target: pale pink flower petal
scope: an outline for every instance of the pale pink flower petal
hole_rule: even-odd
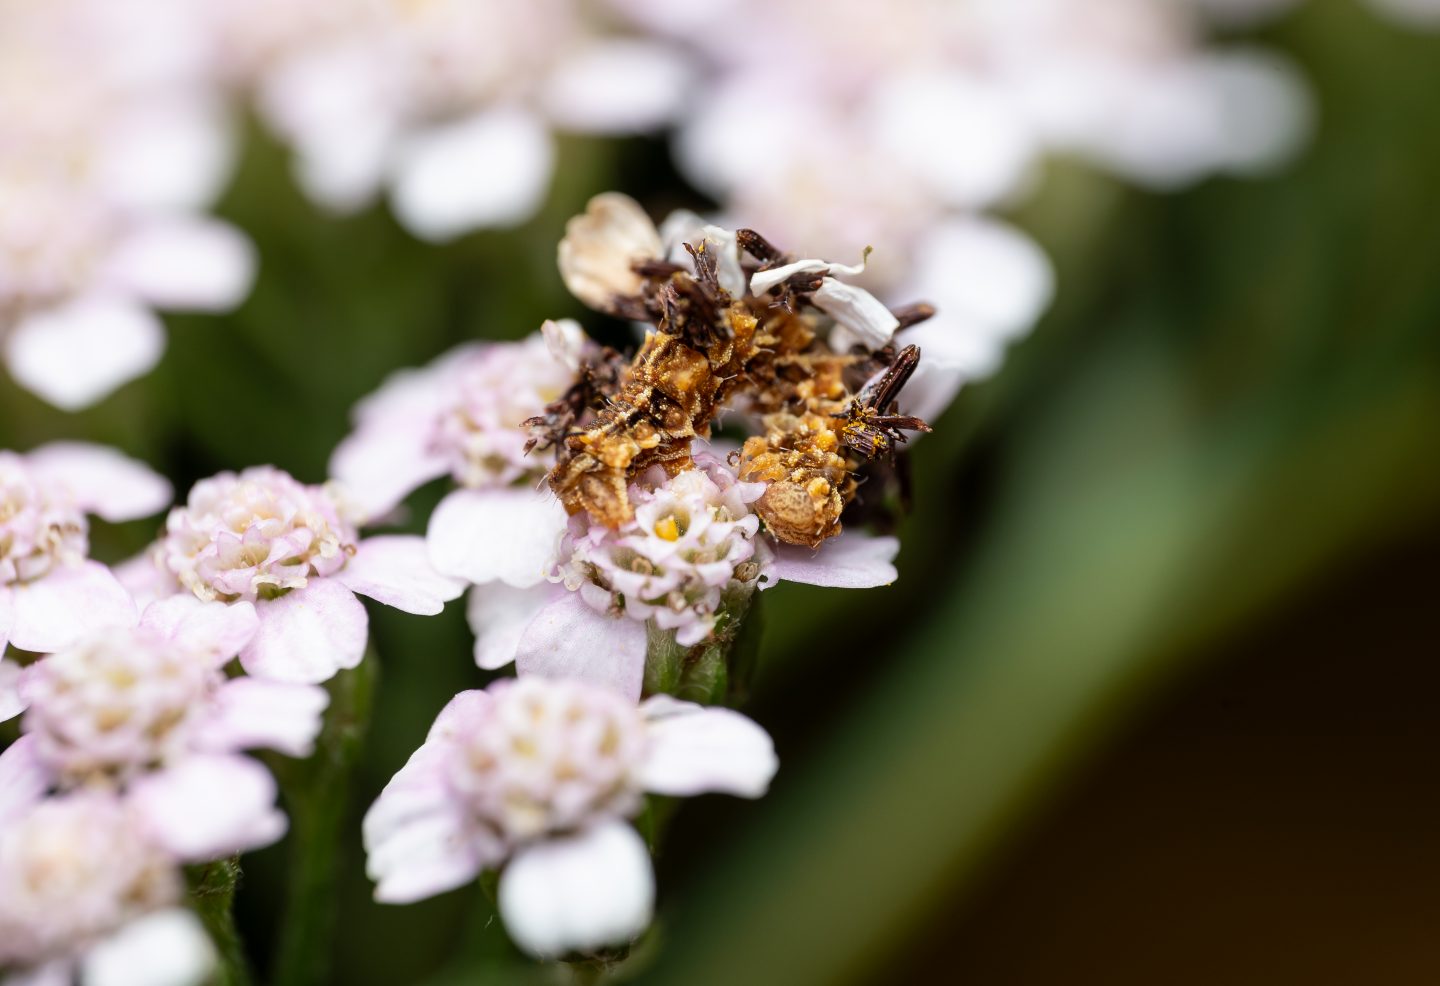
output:
[[[201,728],[199,743],[206,749],[222,752],[261,748],[276,750],[292,757],[308,757],[323,724],[323,715],[330,697],[324,688],[315,685],[295,684],[240,676],[225,683],[215,695],[213,707]]]
[[[26,463],[42,481],[64,487],[81,509],[110,522],[121,522],[154,515],[169,505],[173,497],[173,488],[169,482],[141,461],[129,457],[110,447],[82,442],[54,442],[33,450],[26,455]]]
[[[553,140],[542,122],[524,110],[504,108],[487,110],[469,118],[410,137],[398,154],[393,194],[394,209],[401,223],[419,238],[442,242],[475,228],[513,226],[533,216],[548,191],[554,160]]]
[[[442,611],[445,602],[459,597],[466,585],[462,579],[440,574],[431,564],[425,540],[417,536],[391,535],[373,537],[360,542],[357,552],[334,578],[355,592],[406,612],[421,615],[435,615]]]
[[[120,930],[92,946],[83,959],[81,976],[84,986],[198,986],[208,980],[217,962],[214,946],[195,913],[187,908],[173,907],[151,913],[123,926]]]
[[[481,669],[492,670],[506,666],[514,661],[523,633],[533,618],[565,589],[544,583],[526,588],[518,588],[496,582],[471,587],[467,601],[467,620],[476,637],[473,653],[477,664]]]
[[[137,615],[133,600],[109,569],[97,562],[87,560],[75,565],[58,566],[41,579],[12,586],[13,624],[10,642],[19,649],[48,653],[62,649],[93,632],[111,627],[136,625]]]
[[[139,212],[183,212],[209,208],[228,180],[233,156],[233,132],[225,110],[219,102],[172,86],[173,98],[146,101],[143,105],[129,107],[122,115],[110,121],[97,171],[108,197]]]
[[[37,760],[34,749],[35,741],[33,737],[23,736],[0,754],[0,827],[43,798],[49,783],[49,774]]]
[[[568,592],[540,611],[525,628],[516,652],[517,671],[522,675],[534,675],[550,678],[573,678],[612,689],[636,701],[641,693],[647,647],[646,623],[628,617],[604,615],[591,608],[577,592]]]
[[[399,371],[388,377],[379,389],[356,406],[353,416],[357,428],[337,446],[330,460],[329,474],[343,486],[346,498],[361,507],[368,517],[379,517],[394,509],[411,491],[451,471],[448,457],[425,439],[444,407],[443,379],[450,369],[446,360],[420,369]]]
[[[654,903],[654,877],[647,846],[633,828],[622,822],[600,824],[570,837],[547,840],[521,850],[502,872],[498,889],[498,903],[503,922],[513,941],[529,953],[544,958],[556,958],[573,951],[587,951],[608,945],[622,944],[636,938],[650,922]]]
[[[639,782],[647,791],[672,796],[687,796],[716,791],[753,799],[763,795],[779,766],[771,737],[751,719],[724,708],[707,708],[662,695],[647,700],[640,706],[649,721],[649,749],[639,771]]]
[[[367,857],[367,874],[376,881],[375,900],[385,903],[410,903],[469,883],[490,860],[483,858],[467,829],[464,813],[451,797],[443,775],[442,749],[427,740],[387,785],[365,816],[362,828]],[[452,720],[472,704],[468,696],[484,693],[465,692],[453,699],[430,732],[434,737],[449,713]]]
[[[447,495],[436,508],[429,523],[426,537],[432,562],[439,571],[479,584],[497,580],[516,587],[532,586],[543,580],[568,519],[556,498],[547,491],[537,491],[524,487],[486,490],[461,489]]]
[[[129,796],[152,838],[183,861],[201,862],[268,845],[279,839],[287,829],[284,815],[274,806],[277,790],[272,776],[259,762],[240,755],[194,755],[159,771],[142,776],[131,787]]]
[[[313,684],[327,680],[340,670],[356,667],[363,657],[367,639],[368,619],[363,606],[348,588],[329,579],[312,579],[308,585],[257,606],[260,628],[254,639],[240,652],[241,665],[251,674],[280,681]]]
[[[254,245],[236,229],[218,221],[175,217],[140,225],[118,245],[104,273],[111,285],[166,310],[220,312],[231,310],[247,296],[253,283],[257,261]]]
[[[23,712],[26,706],[18,687],[23,670],[17,663],[0,658],[0,722],[8,721]]]
[[[141,615],[140,623],[178,642],[188,650],[207,654],[219,665],[236,656],[255,636],[259,629],[259,619],[254,605],[246,600],[228,604],[217,601],[205,602],[188,593],[172,595],[146,605]]]
[[[899,541],[893,537],[874,537],[853,532],[848,532],[829,539],[817,550],[794,545],[782,544],[777,547],[770,572],[774,579],[838,588],[870,588],[893,583],[898,576],[893,560],[899,549]]]
[[[103,297],[86,297],[28,316],[15,325],[5,339],[5,359],[12,376],[23,386],[62,410],[75,411],[93,404],[127,382],[146,373],[156,365],[165,345],[165,333],[156,315],[128,300]]]
[[[151,551],[147,549],[114,566],[111,571],[134,600],[138,608],[142,610],[151,603],[181,593],[181,588],[175,577],[160,566]]]
[[[640,133],[654,129],[673,117],[687,101],[692,72],[683,54],[675,48],[646,41],[621,39],[594,42],[566,56],[544,86],[541,99],[549,116],[564,129],[596,133]]]

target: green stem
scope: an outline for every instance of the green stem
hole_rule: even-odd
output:
[[[361,752],[368,725],[379,664],[372,647],[357,669],[340,673],[330,682],[331,704],[314,755],[307,761],[281,765],[282,783],[290,813],[292,832],[292,866],[273,980],[276,986],[302,986],[327,981],[333,956],[340,851],[346,832],[348,797],[352,772]]]
[[[242,873],[237,856],[190,868],[187,874],[193,906],[216,947],[218,964],[214,981],[215,986],[249,986],[251,978],[243,944],[234,921],[233,900]]]

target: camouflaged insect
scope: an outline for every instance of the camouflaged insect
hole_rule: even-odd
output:
[[[841,531],[841,516],[856,497],[868,462],[892,458],[910,431],[930,431],[925,421],[898,413],[897,398],[921,359],[918,347],[894,348],[892,333],[932,316],[933,308],[918,304],[892,313],[862,289],[838,280],[863,268],[788,258],[757,233],[667,221],[665,239],[633,201],[611,193],[593,199],[586,213],[571,220],[560,249],[560,272],[577,297],[603,312],[650,325],[640,348],[628,362],[611,348],[581,366],[575,386],[529,422],[531,448],[557,448],[549,484],[569,513],[585,512],[596,522],[616,529],[634,516],[627,489],[634,476],[657,464],[672,475],[692,467],[691,440],[709,437],[719,414],[736,411],[755,431],[731,457],[741,479],[768,486],[754,508],[780,541],[814,547]]]

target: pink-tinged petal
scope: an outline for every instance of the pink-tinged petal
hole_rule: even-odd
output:
[[[425,540],[419,536],[390,535],[366,538],[335,578],[355,592],[406,612],[421,615],[434,615],[442,612],[445,602],[459,597],[466,585],[462,579],[441,574],[431,564]]]
[[[278,840],[286,830],[285,816],[275,807],[277,788],[269,772],[258,762],[242,756],[208,754],[191,756],[162,770],[143,776],[132,784],[129,796],[152,839],[186,862],[202,862],[268,845]]]
[[[477,664],[481,669],[492,670],[503,667],[514,661],[524,631],[537,614],[566,590],[546,583],[526,588],[518,588],[496,582],[472,587],[467,602],[467,620],[476,637],[473,653]]]
[[[539,842],[520,851],[502,872],[497,892],[500,915],[513,942],[536,957],[553,959],[575,951],[587,951],[631,941],[644,931],[653,916],[654,878],[649,853],[641,837],[626,822],[606,822],[572,836]]]
[[[34,736],[22,736],[0,755],[0,827],[26,810],[44,796],[50,782],[49,774],[38,761],[34,751],[35,741]]]
[[[542,121],[524,110],[501,108],[486,111],[456,123],[445,125],[410,138],[400,151],[395,166],[393,201],[398,220],[414,235],[430,241],[444,241],[475,228],[514,226],[534,216],[548,191],[554,160],[554,142]]]
[[[574,678],[614,690],[637,701],[642,688],[647,645],[646,625],[642,622],[625,616],[610,616],[599,613],[584,602],[578,593],[566,592],[562,597],[550,603],[533,618],[523,632],[515,655],[518,674],[555,678]]]
[[[242,666],[250,674],[279,681],[310,684],[326,681],[338,671],[357,666],[363,657],[368,634],[368,619],[363,606],[347,587],[328,579],[312,579],[307,586],[256,606],[261,623],[257,634],[239,655]]]
[[[323,723],[323,714],[329,702],[329,694],[321,686],[262,680],[258,678],[238,677],[225,683],[215,696],[213,708],[201,728],[198,743],[206,749],[220,753],[258,748],[272,749],[293,757],[305,757],[310,755]]]
[[[899,550],[899,541],[892,537],[876,537],[850,532],[829,539],[817,550],[786,544],[777,545],[770,573],[773,580],[797,582],[821,586],[844,588],[870,588],[894,583],[898,574],[893,561]],[[761,585],[766,588],[772,581]]]
[[[487,865],[498,859],[502,848],[496,843],[486,854],[482,844],[468,831],[464,811],[452,798],[443,774],[444,746],[426,741],[387,785],[364,818],[361,829],[367,856],[367,874],[378,883],[374,898],[385,903],[407,903],[433,896],[469,882]]]
[[[403,420],[411,422],[405,427],[396,427],[388,423],[363,423],[336,448],[330,462],[330,475],[342,485],[347,500],[357,505],[368,520],[390,513],[413,490],[449,472],[448,460],[430,448],[423,437],[432,416],[417,416]]]
[[[77,442],[56,442],[39,447],[26,455],[27,466],[47,484],[53,483],[66,488],[81,508],[110,522],[121,522],[154,515],[168,506],[173,498],[173,489],[170,483],[144,463],[107,446]]]
[[[654,696],[640,706],[647,719],[649,743],[646,757],[639,770],[639,782],[647,791],[672,796],[689,796],[712,791],[750,798],[763,796],[779,766],[772,740],[765,730],[748,718],[728,709],[704,707],[665,696]]]
[[[89,634],[108,628],[134,626],[138,619],[133,599],[107,567],[88,559],[76,565],[59,565],[41,579],[11,587],[14,618],[10,642],[19,649],[48,653],[67,647]]]
[[[23,669],[17,663],[0,658],[0,722],[8,721],[23,712],[27,704],[20,693],[19,684]]]
[[[104,153],[95,169],[107,195],[123,206],[145,213],[192,211],[210,207],[229,178],[233,156],[234,135],[228,113],[221,101],[196,93],[193,88],[171,85],[165,89],[174,97],[162,100],[149,99],[110,121],[103,143]]]
[[[922,346],[923,359],[942,366],[969,366],[975,346],[963,337],[974,333],[1003,343],[1027,332],[1054,298],[1055,280],[1053,266],[1042,250],[1026,234],[1000,221],[978,217],[950,218],[927,236],[916,250],[916,267],[903,295],[907,298],[921,298],[936,305],[941,317],[902,333],[901,340]],[[954,277],[957,269],[969,272],[966,277]]]
[[[159,564],[149,548],[114,566],[111,571],[135,601],[137,608],[142,610],[151,603],[181,593],[182,589],[177,579]]]
[[[526,487],[488,490],[458,490],[444,497],[432,515],[426,537],[432,562],[439,571],[478,584],[499,581],[518,587],[530,587],[543,581],[567,521],[564,510],[549,490],[537,491]]]
[[[235,656],[254,638],[259,629],[259,619],[255,606],[247,601],[227,603],[216,601],[201,601],[192,594],[187,593],[170,596],[150,603],[141,614],[140,624],[178,642],[187,649],[208,655],[219,666]]]
[[[5,360],[14,379],[23,386],[62,410],[75,411],[97,402],[123,384],[148,372],[156,365],[165,346],[165,331],[154,314],[128,300],[104,297],[86,297],[28,316],[15,325],[5,339]]]
[[[231,226],[209,219],[169,218],[141,226],[120,243],[107,262],[105,272],[106,281],[120,291],[142,299],[164,310],[220,312],[232,310],[247,296],[254,281],[257,263],[256,251],[249,239]]]
[[[583,132],[616,134],[640,133],[657,128],[672,118],[687,99],[692,73],[684,54],[675,47],[629,39],[594,42],[564,57],[543,88],[542,101],[549,116],[562,128]]]
[[[131,922],[87,950],[82,963],[82,981],[85,986],[197,986],[208,981],[217,963],[214,946],[194,912],[181,906],[149,913]]]

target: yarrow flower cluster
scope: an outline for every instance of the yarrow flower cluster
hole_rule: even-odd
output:
[[[184,881],[176,860],[154,843],[128,803],[108,791],[87,789],[60,797],[37,800],[8,799],[0,809],[0,970],[17,970],[7,983],[71,983],[78,973],[82,982],[104,986],[134,983],[183,985],[203,983],[214,967],[214,949],[195,915],[183,906]]]
[[[644,792],[683,796],[715,791],[750,797],[763,795],[777,766],[770,738],[752,721],[725,709],[706,708],[657,695],[638,706],[606,689],[575,682],[529,677],[458,695],[439,716],[426,741],[388,785],[364,820],[364,836],[378,900],[395,903],[415,901],[471,881],[481,870],[501,868],[498,902],[510,936],[535,955],[554,957],[630,940],[648,925],[655,893],[646,843],[622,820],[638,812]]]
[[[61,409],[84,408],[155,365],[164,347],[164,330],[152,310],[225,311],[248,294],[255,264],[251,243],[232,227],[200,215],[217,197],[228,174],[232,143],[225,112],[190,31],[195,11],[177,0],[58,0],[0,5],[0,350],[14,380]]]
[[[368,619],[356,593],[415,614],[434,614],[462,591],[463,583],[436,572],[429,564],[422,539],[404,536],[360,537],[355,523],[338,488],[304,485],[277,468],[265,466],[220,475],[196,484],[184,505],[174,508],[167,518],[165,536],[145,554],[125,566],[125,578],[138,597],[159,598],[181,592],[256,614],[259,629],[239,651],[240,662],[249,674],[281,681],[317,683],[361,662],[366,646]]]

